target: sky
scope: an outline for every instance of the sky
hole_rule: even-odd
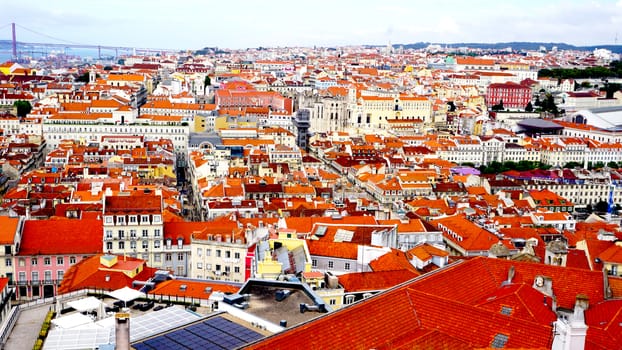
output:
[[[475,42],[491,43],[517,41],[560,42],[577,45],[596,45],[622,43],[622,0],[547,0],[479,0],[461,1],[439,0],[424,1],[414,0],[263,0],[220,0],[11,0],[2,5],[0,20],[0,39],[11,40],[11,23],[16,23],[17,41],[70,43],[169,49],[196,49],[207,47],[238,49],[257,47],[373,45],[402,44],[420,42],[444,43]]]

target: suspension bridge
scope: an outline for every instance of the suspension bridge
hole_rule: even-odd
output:
[[[27,28],[15,23],[8,23],[0,26],[0,41],[10,42],[10,48],[5,48],[6,45],[0,46],[0,55],[10,55],[14,60],[26,55],[32,56],[36,54],[41,56],[45,56],[51,52],[64,52],[68,49],[84,49],[97,50],[97,58],[102,58],[102,51],[109,53],[105,56],[121,57],[119,56],[132,54],[141,55],[166,54],[180,51],[178,50],[155,48],[146,48],[123,46],[117,46],[90,44],[81,43],[59,38]],[[16,28],[46,39],[41,39],[41,42],[26,42],[17,40]],[[1,33],[10,27],[11,35],[11,39],[2,39],[3,34]]]

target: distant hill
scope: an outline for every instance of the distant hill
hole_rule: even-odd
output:
[[[433,44],[439,45],[443,47],[455,48],[464,47],[485,49],[494,50],[502,50],[511,47],[513,51],[530,50],[537,50],[542,46],[549,50],[553,47],[556,47],[560,50],[571,50],[592,51],[597,48],[610,50],[615,53],[622,53],[622,45],[604,45],[582,46],[577,46],[564,43],[526,42],[512,42],[490,43],[454,43],[448,44],[442,43],[416,42],[418,43],[404,44],[395,44],[394,47],[399,46],[410,49],[421,49]]]

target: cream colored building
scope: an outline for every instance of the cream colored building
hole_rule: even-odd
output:
[[[107,188],[103,201],[103,250],[106,254],[127,255],[146,260],[151,267],[163,268],[163,258],[162,254],[164,250],[163,234],[162,195],[159,190],[149,193],[139,193],[119,192],[114,194]]]

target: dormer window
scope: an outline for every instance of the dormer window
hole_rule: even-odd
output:
[[[141,223],[145,223],[148,224],[149,222],[149,215],[141,215]]]
[[[153,215],[153,223],[160,223],[161,221],[161,216],[159,215]]]
[[[122,216],[117,216],[116,218],[117,224],[121,225],[124,224],[125,224],[125,216],[120,215]]]
[[[113,217],[111,216],[105,216],[105,223],[108,224],[113,224]]]
[[[178,238],[177,243],[178,243],[178,247],[179,249],[183,248],[183,238]]]
[[[129,223],[132,224],[137,224],[137,216],[135,215],[131,215],[127,218],[129,219]]]

